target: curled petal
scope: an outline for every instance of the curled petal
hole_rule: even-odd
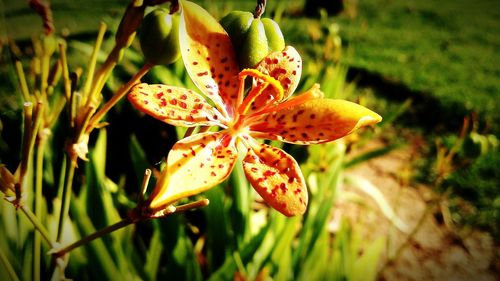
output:
[[[303,144],[323,143],[335,140],[349,134],[355,130],[361,127],[375,124],[381,121],[382,117],[376,113],[358,104],[343,100],[325,99],[313,99],[298,105],[281,109],[263,116],[251,125],[252,136],[274,140],[279,140],[290,143]]]
[[[271,53],[262,60],[255,68],[266,75],[268,75],[279,81],[284,91],[283,100],[293,94],[299,82],[301,76],[302,66],[301,58],[296,49],[288,45],[284,50]],[[274,101],[275,94],[272,88],[267,88],[253,103],[251,112],[255,112],[262,108],[267,104]],[[254,79],[256,85],[265,82],[258,79]]]
[[[301,215],[305,212],[308,200],[307,188],[300,168],[294,158],[282,150],[265,144],[256,144],[251,148],[249,148],[246,156],[243,161],[243,167],[247,178],[255,189],[270,206],[287,216]]]
[[[301,76],[302,66],[301,57],[293,46],[288,46],[281,51],[272,52],[261,61],[255,68],[259,71],[274,78],[280,82],[284,90],[284,99],[293,93],[298,85]]]
[[[222,117],[216,109],[204,100],[202,96],[190,90],[182,88],[158,84],[156,85],[150,85],[144,83],[134,86],[128,96],[129,101],[139,110],[169,124],[177,126],[208,126],[221,124],[219,121]]]
[[[222,110],[231,114],[234,110],[234,104],[237,98],[238,86],[237,76],[239,69],[235,54],[229,37],[221,25],[209,13],[199,6],[191,2],[186,1],[182,1],[182,13],[179,34],[181,52],[184,63],[189,75],[197,87],[213,101]]]
[[[233,169],[237,154],[234,142],[231,137],[222,131],[216,133],[210,132],[197,134],[181,140],[174,145],[167,158],[167,166],[164,170],[159,180],[153,193],[150,197],[150,208],[155,209],[169,205],[182,198],[198,194],[209,189],[225,180],[229,175]]]

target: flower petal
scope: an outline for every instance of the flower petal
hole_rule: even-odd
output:
[[[325,99],[313,99],[295,106],[289,107],[264,115],[250,126],[252,136],[274,140],[279,140],[290,143],[303,144],[323,143],[335,140],[344,136],[363,126],[372,125],[381,121],[382,117],[376,113],[358,104],[343,100]]]
[[[301,57],[293,46],[287,46],[284,50],[271,53],[262,60],[255,68],[266,75],[268,75],[279,81],[283,88],[284,92],[283,99],[285,99],[294,93],[295,90],[299,83],[302,69],[302,64]],[[267,104],[273,101],[273,97],[276,96],[271,87],[269,87],[253,102],[249,113],[257,112]],[[256,85],[265,82],[257,79],[254,79]]]
[[[300,55],[293,46],[287,46],[282,51],[272,52],[261,61],[256,67],[256,69],[280,81],[285,92],[284,98],[292,95],[299,83],[302,69],[302,61]]]
[[[134,86],[128,96],[129,101],[139,110],[169,124],[177,126],[208,126],[220,124],[219,120],[223,118],[217,110],[212,106],[200,95],[190,90],[182,88],[158,84],[156,85],[150,85],[144,83]]]
[[[191,2],[186,1],[182,1],[182,13],[179,33],[181,53],[184,63],[189,75],[197,87],[212,100],[223,111],[231,115],[234,110],[234,104],[237,98],[238,86],[238,81],[237,76],[239,69],[235,54],[229,37],[221,25],[209,13],[199,6]]]
[[[152,195],[150,196],[151,200],[150,206],[152,209],[161,208],[173,203],[179,199],[198,194],[209,189],[225,180],[232,171],[237,156],[237,152],[233,141],[231,137],[223,132],[210,132],[197,134],[179,141],[174,145],[167,158],[167,165],[160,178]]]
[[[305,212],[308,200],[307,188],[300,168],[294,158],[282,150],[265,144],[255,144],[253,148],[249,148],[246,156],[243,161],[243,167],[247,178],[255,189],[270,206],[287,216],[301,215]]]

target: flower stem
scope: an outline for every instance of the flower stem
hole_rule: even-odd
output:
[[[128,216],[122,220],[112,225],[108,226],[81,239],[52,254],[58,257],[62,256],[71,251],[96,239],[105,235],[112,232],[125,227],[131,224],[137,222]]]
[[[40,220],[42,216],[42,197],[43,163],[43,159],[45,148],[45,137],[42,131],[40,131],[39,136],[37,147],[36,161],[35,166],[36,164],[35,187],[35,197],[34,202],[35,216]],[[33,280],[40,280],[41,248],[41,234],[38,232],[34,232],[34,241],[33,274]]]
[[[91,119],[86,129],[86,133],[90,133],[97,125],[105,114],[122,98],[123,98],[134,85],[138,83],[143,76],[151,69],[153,65],[149,64],[144,64],[141,68],[126,84],[121,87],[105,105],[101,108],[99,110]]]
[[[265,10],[267,0],[257,0],[257,5],[255,9],[254,16],[256,19],[261,17]]]
[[[69,209],[72,190],[72,184],[76,165],[77,157],[75,153],[71,155],[68,153],[66,157],[66,163],[65,177],[66,181],[63,190],[61,206],[59,217],[57,236],[56,241],[60,241],[62,237],[64,222],[68,213]]]
[[[17,75],[18,77],[22,95],[23,95],[24,102],[29,102],[30,100],[30,95],[28,87],[26,80],[25,75],[21,62],[18,60],[17,59],[15,63]]]
[[[21,210],[31,222],[41,235],[44,239],[49,245],[50,247],[53,244],[51,240],[48,232],[38,219],[31,211],[31,210],[24,205],[20,206]]]
[[[97,55],[101,47],[105,32],[107,27],[105,23],[101,21],[99,28],[98,35],[91,56],[87,73],[87,78],[85,82],[84,89],[83,94],[84,92],[84,104],[87,101],[93,81],[96,63],[97,61]]]

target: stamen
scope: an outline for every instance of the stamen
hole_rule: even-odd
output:
[[[238,109],[238,114],[243,114],[247,112],[250,106],[263,92],[266,88],[270,86],[273,88],[275,95],[273,95],[275,101],[281,101],[284,97],[284,90],[282,86],[278,80],[255,69],[245,69],[240,72],[238,77],[240,81],[240,92],[239,99],[242,99],[242,91],[241,87],[243,87],[245,78],[249,76],[258,79],[262,80],[263,82],[254,87],[244,100],[241,103]]]
[[[252,89],[243,102],[238,108],[238,113],[242,115],[246,113],[250,107],[252,103],[256,100],[257,97],[261,95],[264,90],[269,86],[269,83],[265,82],[260,84],[253,88]]]
[[[243,77],[245,78],[248,76],[263,80],[265,82],[269,83],[274,89],[277,95],[276,98],[279,101],[283,99],[284,95],[284,90],[282,86],[278,80],[255,69],[244,69],[239,73],[239,77]]]

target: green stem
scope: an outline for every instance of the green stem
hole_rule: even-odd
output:
[[[61,206],[59,217],[58,229],[56,241],[60,243],[62,236],[65,219],[68,214],[72,190],[72,186],[74,174],[76,167],[76,163],[77,159],[75,154],[70,155],[69,152],[66,157],[66,163],[65,177],[66,181],[63,190]]]
[[[16,60],[15,64],[21,90],[21,92],[23,96],[24,102],[29,102],[30,100],[30,95],[28,87],[26,80],[24,71],[22,65],[20,61]]]
[[[41,235],[48,244],[50,246],[54,245],[50,239],[50,236],[48,232],[38,219],[31,211],[31,210],[24,205],[23,205],[19,207],[21,210],[31,222]]]
[[[52,254],[58,257],[62,256],[71,251],[96,239],[105,235],[112,232],[125,227],[136,222],[130,217],[126,217],[126,218],[112,225],[106,227],[85,237],[78,241],[77,241]]]
[[[101,22],[99,29],[98,34],[91,57],[89,62],[89,66],[87,74],[87,78],[84,87],[84,102],[86,102],[90,93],[91,85],[92,85],[94,76],[95,68],[97,60],[97,55],[100,49],[104,36],[107,27],[105,23]]]
[[[35,211],[35,215],[38,219],[42,219],[42,199],[43,169],[43,159],[45,148],[45,137],[42,132],[40,132],[37,152],[36,159],[36,164],[35,198],[34,205]],[[33,276],[33,280],[40,280],[41,249],[41,237],[39,232],[34,232],[34,241]]]
[[[104,106],[94,115],[90,121],[88,127],[87,125],[86,133],[90,133],[97,125],[105,114],[122,98],[124,97],[135,84],[139,83],[141,78],[154,66],[150,64],[144,64],[141,68],[126,84],[122,86]]]
[[[3,252],[1,248],[0,249],[0,262],[6,270],[7,273],[11,281],[19,281],[19,279],[15,271],[4,252]]]
[[[25,182],[25,176],[28,170],[31,156],[34,146],[38,130],[41,124],[44,106],[43,102],[38,102],[35,108],[33,113],[30,112],[33,106],[25,105],[25,128],[24,133],[22,157],[21,162],[19,179],[19,183],[16,187],[16,199],[17,201],[16,206],[20,202]]]

